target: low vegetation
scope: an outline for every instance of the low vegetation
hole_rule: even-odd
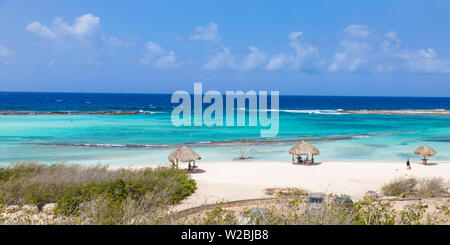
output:
[[[444,179],[440,178],[421,179],[411,178],[402,178],[393,181],[383,186],[382,189],[383,194],[387,196],[398,196],[416,198],[420,198],[439,197],[448,195],[448,186]]]
[[[48,165],[43,165],[32,163],[20,163],[4,168],[0,168],[0,206],[34,204],[39,208],[48,203],[57,203],[58,213],[67,216],[81,216],[86,217],[94,213],[108,217],[99,223],[117,223],[117,217],[125,215],[130,206],[144,203],[151,208],[163,208],[177,203],[194,192],[196,188],[196,182],[183,170],[161,168],[155,169],[149,168],[132,170],[128,169],[111,169],[105,166],[91,167],[84,167],[77,165],[66,165],[62,164]]]
[[[198,224],[221,225],[424,225],[449,224],[450,220],[449,210],[444,208],[436,209],[427,206],[429,204],[419,203],[406,206],[400,209],[394,207],[394,203],[390,201],[377,201],[372,198],[365,198],[352,204],[344,206],[334,201],[333,197],[328,197],[326,202],[319,205],[310,203],[303,197],[288,198],[290,199],[283,198],[272,204],[254,206],[239,209],[224,207],[221,203],[207,210],[176,220],[176,224]]]
[[[265,189],[269,193],[283,198],[252,202],[247,205],[218,204],[198,209],[194,212],[172,212],[171,207],[193,193],[197,185],[184,170],[162,168],[154,169],[113,169],[105,167],[84,167],[77,165],[42,165],[30,163],[12,165],[6,168],[0,168],[0,210],[5,210],[6,205],[15,205],[22,206],[28,204],[37,205],[40,210],[44,204],[57,203],[57,214],[42,217],[38,214],[28,215],[18,212],[0,214],[0,224],[143,224],[152,225],[156,224],[231,225],[235,224],[256,225],[297,225],[312,224],[341,225],[450,224],[449,200],[446,183],[441,179],[399,179],[385,185],[382,189],[384,195],[394,196],[423,197],[423,200],[409,201],[400,201],[409,199],[400,198],[379,200],[374,197],[367,197],[357,201],[345,203],[333,196],[327,196],[322,203],[308,203],[306,190],[290,188]]]
[[[264,190],[266,195],[277,196],[304,196],[308,194],[308,191],[302,189],[296,188],[267,188]]]

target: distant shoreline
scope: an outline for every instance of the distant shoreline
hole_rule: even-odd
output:
[[[126,115],[147,114],[151,114],[154,112],[146,111],[98,111],[76,112],[59,111],[55,112],[31,112],[9,111],[0,111],[0,115],[5,116],[23,116],[44,115]]]
[[[428,110],[339,110],[337,111],[341,113],[352,114],[372,114],[399,115],[450,115],[450,110],[438,109],[432,109]]]

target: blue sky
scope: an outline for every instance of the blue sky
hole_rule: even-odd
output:
[[[180,89],[192,91],[194,82],[203,82],[204,90],[278,90],[283,94],[322,95],[450,96],[450,5],[450,1],[416,1],[412,0],[386,1],[199,1],[42,1],[0,0],[0,91],[100,92],[170,93]]]

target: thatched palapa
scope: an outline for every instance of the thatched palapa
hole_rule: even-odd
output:
[[[427,157],[434,156],[437,152],[433,149],[430,147],[426,145],[424,145],[415,149],[414,153],[417,155],[421,155],[423,158],[423,163],[426,164],[427,162],[426,156]]]
[[[319,155],[320,153],[320,152],[317,148],[310,144],[304,141],[301,141],[301,142],[297,144],[290,148],[289,153],[290,154],[292,155],[292,160],[294,164],[295,160],[294,162],[294,156],[299,156],[311,154],[312,155],[312,162],[314,158],[313,157],[315,155]]]
[[[176,149],[169,154],[168,159],[174,165],[178,167],[178,163],[179,161],[184,162],[188,162],[189,164],[188,170],[189,169],[191,169],[191,161],[193,164],[193,169],[195,172],[195,161],[201,159],[200,155],[188,147],[186,146],[181,146]]]

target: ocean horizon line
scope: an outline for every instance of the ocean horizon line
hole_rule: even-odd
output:
[[[418,96],[420,95],[413,96],[391,95],[329,95],[307,94],[284,94],[280,93],[279,96],[294,97],[344,97],[367,98],[446,98],[450,98],[450,96]],[[0,93],[30,93],[34,94],[41,93],[46,94],[44,93],[51,94],[107,94],[112,94],[135,95],[172,95],[173,92],[156,93],[148,92],[85,92],[73,91],[67,92],[61,91],[56,92],[48,91],[6,91],[0,90]],[[190,91],[186,91],[191,95],[194,95],[194,93]],[[223,93],[231,90],[224,90],[219,92]],[[237,89],[233,91],[238,91],[242,89]],[[202,93],[203,96],[206,93]],[[249,90],[244,90],[247,91]]]

